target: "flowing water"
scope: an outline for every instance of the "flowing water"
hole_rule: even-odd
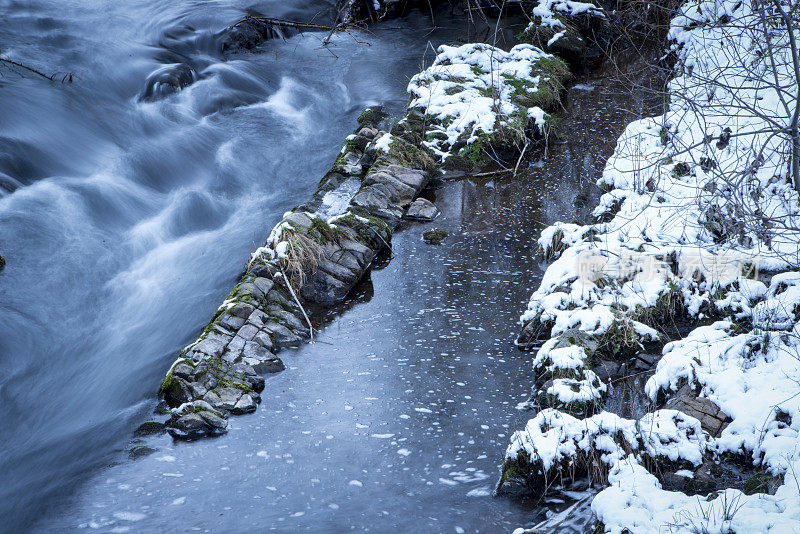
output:
[[[146,440],[157,452],[136,460],[127,458],[133,428],[151,417],[156,388],[179,347],[194,338],[232,286],[247,257],[285,210],[306,199],[333,160],[363,107],[379,103],[399,114],[408,77],[418,70],[429,42],[435,45],[459,36],[455,23],[431,33],[428,16],[420,13],[372,28],[372,34],[338,35],[329,49],[319,47],[326,33],[312,32],[262,44],[258,52],[222,56],[220,31],[251,9],[270,16],[306,21],[331,8],[327,2],[69,1],[0,1],[0,53],[47,70],[75,73],[74,84],[53,83],[3,70],[0,80],[0,251],[9,263],[0,276],[0,514],[3,531],[72,531],[81,527],[103,531],[337,531],[494,532],[533,522],[546,512],[535,503],[490,496],[509,434],[527,418],[513,407],[524,398],[531,383],[529,357],[512,348],[516,318],[542,273],[533,253],[534,236],[544,223],[574,217],[582,180],[597,173],[634,106],[618,106],[619,96],[572,90],[585,107],[577,126],[586,130],[518,180],[453,181],[430,193],[444,213],[436,223],[452,234],[442,247],[426,246],[419,237],[425,225],[410,224],[395,235],[391,260],[379,265],[349,303],[321,318],[324,327],[318,342],[282,355],[289,369],[268,379],[261,407],[254,415],[233,418],[228,436],[194,443],[174,443],[166,436]],[[150,102],[141,99],[149,75],[180,59],[193,65],[200,79],[179,93]]]

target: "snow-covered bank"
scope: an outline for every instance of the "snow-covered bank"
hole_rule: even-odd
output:
[[[665,115],[633,122],[621,137],[600,183],[607,188],[595,213],[601,222],[593,225],[559,224],[544,231],[539,244],[553,261],[522,319],[521,346],[544,342],[534,359],[537,382],[529,407],[542,409],[524,429],[512,435],[503,475],[541,490],[553,483],[588,476],[609,486],[594,498],[592,510],[605,532],[795,532],[800,530],[800,324],[800,224],[798,197],[792,182],[790,127],[797,97],[797,73],[793,68],[791,34],[776,10],[766,10],[761,3],[703,0],[687,2],[672,23],[670,38],[678,61],[675,78],[669,83],[669,110]],[[614,389],[635,373],[651,373],[654,360],[657,364],[642,393],[651,409],[625,416],[609,412]]]

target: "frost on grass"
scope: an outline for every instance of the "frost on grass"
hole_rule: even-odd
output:
[[[494,159],[502,159],[510,153],[517,154],[531,137],[546,135],[552,120],[550,113],[558,103],[564,80],[569,72],[563,61],[531,45],[517,45],[507,52],[486,44],[466,44],[459,47],[441,46],[432,65],[412,78],[408,87],[412,98],[409,109],[423,114],[425,122],[424,144],[443,161],[455,155],[476,164],[482,164]]]
[[[599,180],[605,191],[595,212],[596,224],[556,224],[543,232],[538,245],[551,262],[523,317],[519,345],[539,348],[534,358],[536,407],[544,409],[511,439],[503,474],[543,490],[551,485],[587,475],[608,485],[593,499],[592,510],[605,532],[800,532],[800,244],[800,208],[789,170],[790,139],[788,133],[797,94],[787,30],[772,25],[768,44],[761,25],[763,13],[750,2],[701,0],[687,3],[672,23],[670,34],[678,61],[667,114],[630,123]],[[656,410],[634,420],[605,411],[603,388],[596,387],[590,411],[580,405],[601,362],[624,363],[647,357],[648,353],[662,356],[643,390]],[[667,484],[671,473],[692,481],[709,472],[713,491],[695,485],[681,492]],[[726,421],[710,430],[701,411],[693,418],[680,398],[703,409],[711,407]],[[736,464],[748,479],[730,482],[714,479],[713,469]],[[542,402],[551,393],[563,394],[565,403]],[[757,271],[771,271],[772,277],[758,279]],[[759,477],[776,482],[771,489]]]

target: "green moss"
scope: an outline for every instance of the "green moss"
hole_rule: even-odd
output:
[[[363,110],[357,120],[360,125],[377,125],[381,121],[388,116],[379,105],[374,107],[368,107]]]
[[[555,35],[556,30],[549,26],[541,24],[541,17],[535,16],[532,23],[516,36],[522,42],[533,44],[544,50],[548,50],[561,55],[568,56],[572,59],[577,59],[584,51],[586,47],[586,42],[581,35],[579,29],[564,16],[559,14],[554,17],[563,25],[557,31],[565,33],[550,46],[547,45]]]
[[[588,360],[592,360],[586,363],[591,367],[594,363],[595,358],[611,360],[626,360],[646,350],[639,335],[634,329],[630,322],[623,320],[614,320],[609,328],[602,334],[598,337],[599,345],[597,351]]]
[[[491,148],[493,139],[493,137],[485,133],[479,132],[475,140],[463,148],[458,152],[458,156],[469,160],[477,167],[483,166],[492,160],[489,156],[492,152]]]
[[[460,76],[456,76],[445,74],[435,74],[430,78],[436,82],[441,81],[445,81],[458,84],[463,85],[469,84],[471,80],[468,78]]]
[[[382,219],[370,215],[364,208],[353,207],[344,216],[336,218],[336,225],[348,227],[355,231],[359,241],[373,249],[381,248],[384,242],[383,236],[389,236],[387,240],[391,239],[392,230]]]
[[[173,376],[172,369],[170,370],[162,381],[158,391],[160,396],[166,395],[170,391],[174,389],[177,385]]]
[[[518,78],[507,74],[503,74],[507,84],[513,88],[511,95],[512,103],[528,108],[536,106],[544,108],[550,106],[555,97],[549,87],[545,85],[541,86],[528,79]]]
[[[401,139],[395,139],[391,144],[388,153],[389,157],[398,161],[401,165],[412,168],[427,171],[432,171],[436,166],[436,161],[431,151],[425,147],[418,147]]]
[[[431,244],[437,245],[441,243],[449,234],[445,230],[438,228],[428,230],[423,233],[423,238],[426,243]]]
[[[218,377],[218,385],[238,389],[245,392],[249,392],[253,391],[251,387],[246,383],[239,381],[233,378],[228,375],[223,375],[225,376]]]
[[[341,238],[346,237],[340,229],[331,227],[324,219],[317,217],[311,217],[312,225],[309,232],[312,237],[316,237],[319,242],[323,244],[333,242],[338,242]]]
[[[761,468],[743,482],[742,490],[745,494],[750,495],[757,493],[765,493],[774,494],[775,490],[783,483],[784,476],[772,474],[767,468]]]

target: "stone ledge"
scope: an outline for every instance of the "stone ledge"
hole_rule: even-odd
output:
[[[429,179],[428,170],[408,166],[409,155],[421,149],[408,143],[401,157],[377,146],[384,134],[373,121],[381,121],[381,113],[362,114],[358,131],[347,138],[342,152],[309,201],[287,212],[272,232],[266,244],[254,252],[246,271],[196,341],[182,350],[161,385],[159,395],[171,410],[166,428],[174,438],[190,440],[227,433],[227,416],[254,412],[266,383],[261,374],[281,371],[286,367],[276,353],[283,347],[296,344],[314,336],[305,311],[309,304],[331,305],[343,300],[366,273],[375,257],[391,240],[392,233],[408,207],[417,197]]]

